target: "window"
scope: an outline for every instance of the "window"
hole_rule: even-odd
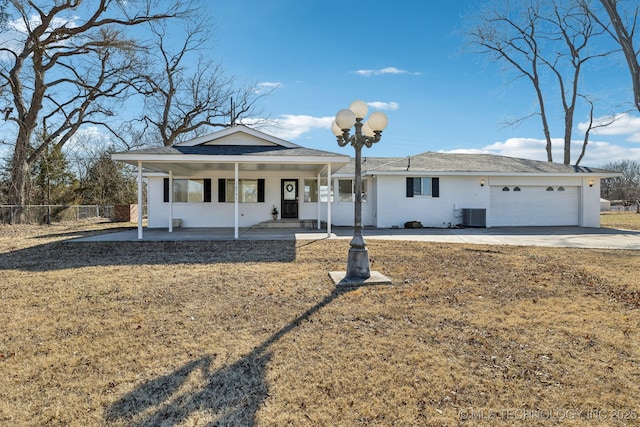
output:
[[[188,186],[188,179],[173,179],[173,203],[184,203],[188,202],[188,193],[189,195]]]
[[[565,188],[561,186],[559,187],[558,187],[557,191],[565,191]]]
[[[516,192],[520,192],[521,190],[521,188],[519,187],[515,187],[513,191]]]
[[[242,179],[238,181],[238,203],[255,203],[258,201],[257,194],[257,180],[252,180]],[[226,180],[226,202],[235,202],[235,180]]]
[[[188,182],[188,202],[192,203],[203,202],[204,188],[204,184],[202,179],[194,180],[190,179]]]
[[[421,195],[430,196],[432,192],[431,186],[432,182],[431,183],[431,178],[413,178],[413,187],[414,185],[413,192],[414,196],[419,196]]]
[[[211,202],[211,179],[189,179],[182,178],[178,179],[173,179],[173,203],[192,203]],[[169,178],[164,178],[164,202],[169,202]]]
[[[339,202],[355,202],[355,193],[354,188],[355,184],[354,180],[338,180]],[[365,202],[367,201],[367,181],[362,179],[362,201]]]
[[[507,187],[503,187],[502,191],[505,192],[507,192],[511,190]]]
[[[315,178],[314,180],[306,179],[304,181],[304,202],[318,202],[318,197],[320,197],[320,202],[327,202],[328,189],[327,182],[326,178],[320,178],[320,187],[318,191],[318,182]]]
[[[553,187],[549,186],[550,187],[547,187],[546,191],[554,191]]]
[[[439,197],[439,178],[435,177],[406,177],[406,197],[422,196]]]
[[[238,203],[260,203],[264,202],[265,179],[238,179]],[[235,203],[235,179],[218,179],[218,202],[223,203]]]

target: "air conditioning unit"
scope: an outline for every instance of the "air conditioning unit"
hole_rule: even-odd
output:
[[[482,208],[483,209],[474,208],[476,209],[462,208],[462,225],[468,227],[486,227],[486,209]]]

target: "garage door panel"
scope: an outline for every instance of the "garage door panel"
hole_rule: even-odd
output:
[[[573,226],[578,225],[579,213],[579,187],[552,187],[554,191],[547,191],[547,187],[519,187],[521,191],[513,191],[515,187],[508,187],[510,191],[503,191],[504,186],[496,186],[491,188],[491,226]],[[564,188],[564,191],[558,191],[558,188]]]

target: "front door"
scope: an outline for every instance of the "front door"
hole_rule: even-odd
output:
[[[298,181],[290,179],[283,179],[281,182],[281,192],[282,196],[281,205],[281,218],[298,218]]]

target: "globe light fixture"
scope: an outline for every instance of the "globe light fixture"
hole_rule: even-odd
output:
[[[368,120],[363,123],[368,111],[368,105],[363,101],[357,100],[353,102],[348,109],[339,110],[331,127],[333,133],[336,137],[339,146],[343,147],[349,144],[355,148],[354,205],[354,235],[350,243],[346,272],[331,272],[330,274],[335,284],[352,286],[361,284],[384,283],[390,283],[389,279],[377,272],[371,272],[367,247],[362,232],[362,170],[361,152],[363,147],[370,147],[380,141],[382,132],[388,124],[387,116],[382,112],[377,111],[370,114]],[[353,126],[353,134],[350,133]]]

